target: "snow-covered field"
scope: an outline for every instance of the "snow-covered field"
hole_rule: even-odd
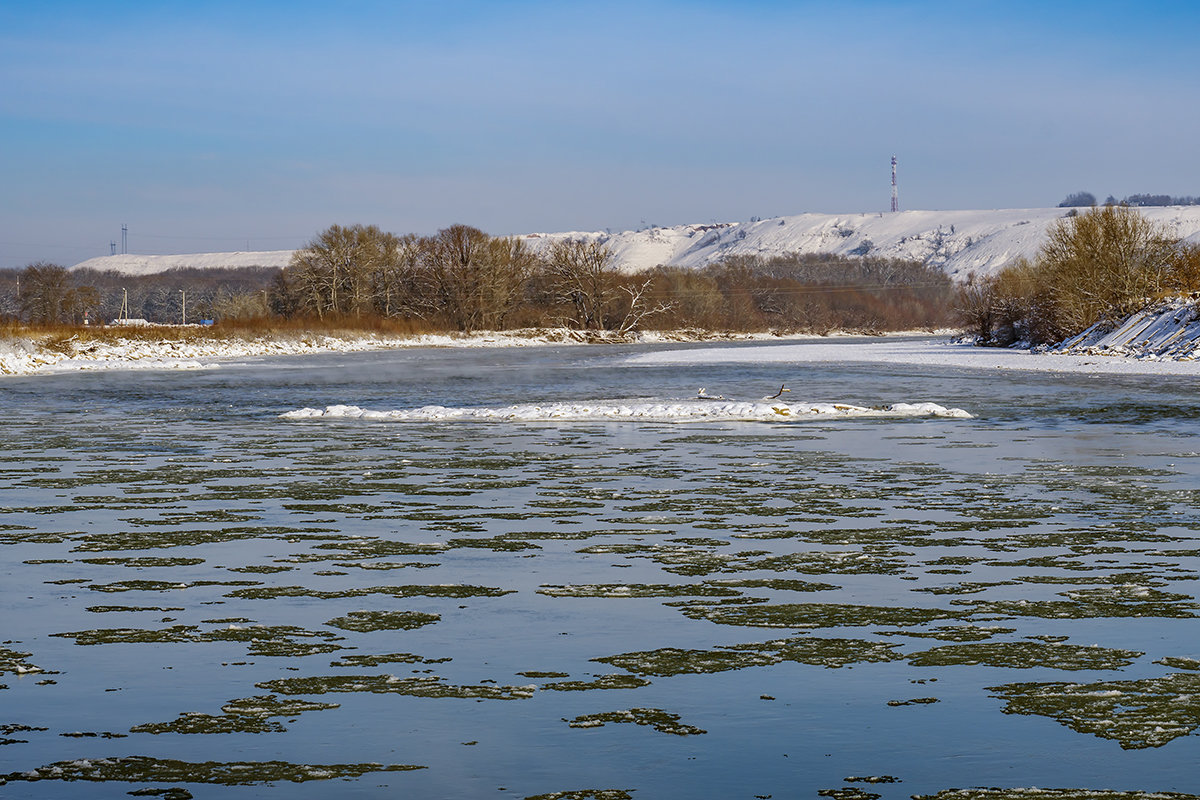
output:
[[[1067,213],[1067,208],[997,210],[909,211],[895,213],[807,214],[771,218],[753,222],[696,224],[613,233],[599,232],[569,232],[520,234],[532,248],[539,249],[560,238],[600,239],[612,248],[623,270],[637,272],[662,264],[698,268],[731,255],[777,256],[792,253],[824,253],[914,259],[939,268],[956,279],[993,273],[1019,256],[1033,258],[1043,242],[1048,227]],[[255,266],[285,267],[293,251],[279,251],[150,256],[120,255],[94,258],[76,265],[73,269],[111,270],[126,274],[150,274],[181,267],[224,268]],[[1200,242],[1200,206],[1139,208],[1145,217],[1168,228],[1175,235],[1190,242]]]

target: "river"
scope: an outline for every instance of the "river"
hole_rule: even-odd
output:
[[[325,798],[902,798],[993,786],[1006,798],[1032,786],[1139,793],[1196,791],[1200,713],[1200,377],[1038,372],[857,361],[858,341],[842,341],[843,358],[804,359],[804,344],[747,344],[428,349],[233,361],[208,370],[81,373],[4,378],[0,385],[0,778],[3,797]],[[723,401],[695,399],[701,386],[706,396],[758,401],[791,410],[773,420],[698,411]],[[906,412],[895,403],[935,403],[971,417]],[[288,412],[348,406],[415,420],[345,411],[289,419]],[[597,409],[634,409],[622,419]]]

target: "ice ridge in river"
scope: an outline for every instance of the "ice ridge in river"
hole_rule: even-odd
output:
[[[921,417],[972,418],[971,414],[962,409],[945,407],[931,402],[890,404],[876,407],[866,407],[837,403],[797,403],[696,400],[692,401],[624,401],[556,402],[489,407],[449,407],[434,405],[406,409],[372,410],[352,405],[332,405],[324,409],[304,408],[282,413],[281,418],[292,420],[323,418],[401,421],[491,420],[498,421],[583,421],[625,419],[671,422],[720,420],[785,422],[837,417]]]

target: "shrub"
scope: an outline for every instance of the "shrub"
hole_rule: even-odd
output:
[[[963,287],[959,297],[959,319],[985,343],[1005,345],[1017,341],[1048,344],[1072,336],[1105,319],[1123,318],[1161,295],[1200,288],[1200,255],[1195,247],[1184,246],[1163,227],[1153,223],[1128,206],[1105,206],[1059,220],[1048,231],[1046,240],[1032,264],[1021,259],[988,280]]]

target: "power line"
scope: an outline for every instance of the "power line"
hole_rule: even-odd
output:
[[[880,284],[838,285],[785,288],[755,287],[751,286],[729,287],[733,293],[787,295],[797,295],[868,291],[894,291],[912,289],[953,289],[954,285],[950,283],[914,283],[910,284]],[[653,298],[668,298],[686,296],[702,296],[711,295],[714,291],[725,296],[725,291],[715,287],[710,290],[656,291],[647,292],[646,296]]]
[[[9,247],[28,247],[47,248],[84,251],[91,249],[88,245],[70,245],[59,243],[50,243],[10,242],[0,242],[0,246]]]
[[[308,235],[273,236],[261,236],[257,235],[245,236],[224,236],[220,237],[196,235],[184,235],[142,234],[143,238],[158,239],[183,240],[224,241],[244,241],[248,239],[252,241],[295,240],[308,238]]]

